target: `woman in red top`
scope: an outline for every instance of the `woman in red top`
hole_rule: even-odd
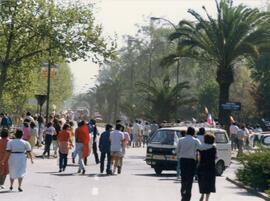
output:
[[[9,133],[7,129],[3,129],[1,132],[0,147],[0,162],[3,161],[6,151],[7,144],[9,140],[8,137]],[[5,180],[7,174],[9,173],[8,168],[8,163],[3,163],[5,164],[0,163],[0,189],[1,189],[5,188],[3,187]]]
[[[67,158],[69,149],[74,146],[73,145],[72,143],[71,136],[70,125],[66,124],[63,126],[63,130],[58,134],[57,141],[59,148],[59,172],[65,171],[65,169],[67,165]]]

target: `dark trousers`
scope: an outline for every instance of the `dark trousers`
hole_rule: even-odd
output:
[[[59,151],[59,169],[64,170],[66,168],[67,164],[67,154],[64,154]]]
[[[97,150],[97,143],[95,142],[93,142],[93,147],[92,145],[93,152],[95,159],[96,164],[100,163],[99,162],[99,158]]]
[[[49,158],[50,154],[50,148],[52,141],[52,135],[47,135],[49,134],[45,135],[45,146],[43,154],[44,156],[47,152]]]
[[[4,185],[6,177],[6,175],[0,175],[0,186]]]
[[[101,152],[100,165],[100,172],[102,173],[104,170],[104,162],[107,155],[107,164],[106,173],[108,173],[106,174],[111,173],[111,156],[110,152]]]
[[[180,165],[181,173],[181,191],[182,201],[190,201],[191,198],[191,194],[193,182],[193,178],[195,173],[196,165],[196,161],[193,159],[182,158],[180,159],[181,167]]]

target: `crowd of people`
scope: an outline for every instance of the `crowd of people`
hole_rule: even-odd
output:
[[[18,178],[18,190],[22,192],[22,182],[26,172],[26,158],[30,158],[31,162],[33,163],[32,151],[35,146],[40,149],[43,149],[42,158],[58,158],[59,163],[59,172],[65,172],[67,165],[69,152],[71,152],[72,159],[72,163],[78,163],[78,169],[77,173],[85,174],[88,157],[92,152],[96,164],[100,164],[100,173],[104,173],[104,167],[105,159],[107,159],[106,170],[106,175],[121,174],[125,154],[128,147],[143,147],[147,144],[148,136],[158,128],[158,124],[151,124],[137,120],[132,123],[124,123],[120,120],[116,121],[115,126],[107,124],[104,132],[99,134],[96,124],[96,120],[92,119],[87,122],[83,120],[75,123],[63,115],[59,115],[51,116],[46,125],[44,117],[36,115],[32,116],[30,112],[28,112],[22,116],[20,126],[16,127],[16,131],[12,127],[12,119],[6,114],[1,114],[1,121],[0,158],[0,187],[2,188],[5,182],[6,175],[10,174],[10,191],[13,187],[14,180]],[[96,139],[100,135],[98,140]]]
[[[12,135],[12,121],[8,114],[1,114],[0,162],[0,188],[2,188],[5,182],[6,176],[10,174],[10,190],[13,190],[14,180],[18,179],[18,191],[23,191],[22,186],[22,182],[26,172],[26,159],[29,158],[33,164],[32,151],[35,146],[43,150],[42,158],[51,158],[51,151],[53,151],[53,157],[58,158],[59,163],[59,173],[66,171],[68,160],[68,156],[71,152],[72,163],[78,163],[78,169],[77,173],[85,175],[87,162],[91,152],[94,157],[95,163],[100,165],[100,173],[110,175],[121,174],[123,167],[123,160],[128,147],[143,147],[147,145],[149,137],[158,129],[163,126],[154,122],[150,123],[142,120],[135,120],[134,122],[124,123],[120,120],[115,121],[115,126],[109,124],[105,124],[105,131],[100,134],[97,128],[96,122],[93,118],[88,121],[82,120],[78,122],[74,122],[62,115],[57,115],[50,117],[47,124],[42,116],[33,116],[29,112],[21,118],[22,120],[21,124]],[[216,157],[215,136],[209,134],[205,134],[204,128],[200,128],[195,137],[195,128],[189,127],[185,136],[179,139],[176,151],[178,160],[177,169],[177,175],[181,177],[181,189],[182,201],[187,201],[191,199],[191,193],[193,182],[193,176],[197,175],[201,196],[200,201],[209,200],[210,193],[215,192],[215,161]],[[238,150],[238,155],[242,154],[244,148],[250,146],[249,138],[250,130],[246,128],[245,124],[238,124],[234,122],[230,126],[229,130],[232,150]],[[261,128],[258,126],[252,131],[257,132],[261,132]],[[107,163],[105,167],[105,160]]]
[[[237,156],[241,156],[243,154],[243,150],[246,149],[250,149],[251,147],[255,147],[255,145],[260,143],[260,141],[258,135],[253,135],[253,138],[252,143],[250,139],[252,134],[255,133],[261,133],[262,131],[262,129],[259,124],[253,127],[247,127],[246,124],[242,123],[238,123],[234,121],[232,121],[230,127],[229,126],[229,131],[231,143],[231,149],[237,151],[238,151]]]

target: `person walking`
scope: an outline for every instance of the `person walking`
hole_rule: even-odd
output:
[[[56,132],[54,136],[53,134],[52,140],[54,155],[55,158],[57,158],[58,145],[57,140],[58,135],[60,132],[62,128],[62,123],[59,119],[55,118],[54,117],[53,123],[53,127],[54,127]]]
[[[31,134],[29,141],[30,144],[32,149],[32,151],[37,142],[38,133],[38,129],[35,122],[31,122],[30,125],[30,136]]]
[[[103,173],[104,169],[104,163],[106,156],[107,158],[107,166],[106,171],[107,175],[108,175],[112,174],[111,167],[111,148],[110,137],[110,133],[112,130],[112,125],[108,124],[107,124],[105,128],[105,132],[102,133],[99,140],[99,149],[101,153],[100,162],[100,173]]]
[[[122,156],[122,147],[124,143],[124,134],[121,132],[122,126],[121,124],[116,124],[116,126],[115,130],[111,132],[110,136],[111,148],[111,152],[113,167],[113,174],[116,174],[116,169],[119,165],[120,159]],[[118,171],[119,173],[119,170]],[[121,174],[121,171],[120,172]]]
[[[148,140],[151,130],[150,126],[148,122],[145,122],[145,124],[143,128],[143,147],[147,146],[148,142]]]
[[[239,128],[236,123],[237,122],[232,122],[229,128],[230,134],[231,144],[231,148],[232,150],[236,150],[238,146],[238,143],[237,134],[239,130]]]
[[[206,194],[206,198],[205,201],[209,201],[210,193],[215,193],[216,191],[215,183],[216,179],[215,162],[217,155],[217,151],[215,146],[214,145],[215,140],[215,136],[210,134],[206,134],[204,137],[204,143],[199,149],[199,157],[198,174],[198,178],[199,190],[201,194],[201,196],[200,201],[204,201],[204,197]]]
[[[45,138],[44,136],[45,140],[45,146],[43,154],[43,159],[45,156],[46,153],[47,155],[47,157],[50,158],[50,149],[52,141],[53,136],[57,134],[56,133],[55,129],[50,121],[47,125],[46,129],[45,127],[43,134],[44,132]]]
[[[1,131],[0,148],[0,162],[4,159],[6,151],[7,144],[9,141],[9,137],[8,139],[9,133],[8,129],[4,129]],[[8,163],[3,163],[5,164],[0,164],[0,189],[2,189],[4,188],[3,184],[4,185],[6,177],[7,176],[9,171],[8,170]]]
[[[196,167],[196,153],[198,149],[201,144],[199,140],[198,139],[194,137],[195,133],[195,129],[192,127],[188,127],[187,131],[186,136],[179,139],[176,150],[177,156],[180,160],[180,164],[181,164],[180,168],[181,172],[181,193],[182,201],[190,201],[193,182],[193,178],[195,173]]]
[[[96,164],[99,164],[99,158],[97,150],[97,139],[98,131],[96,125],[96,121],[93,119],[92,118],[89,122],[89,133],[91,133],[93,137],[92,144],[92,149],[94,156]]]
[[[199,127],[199,132],[197,133],[197,137],[200,141],[202,145],[204,142],[205,128],[201,127],[200,129]]]
[[[45,121],[42,115],[39,115],[37,119],[38,123],[38,137],[37,141],[38,141],[37,143],[38,147],[41,147],[43,143],[43,130],[45,126]]]
[[[22,139],[26,141],[29,141],[31,137],[31,133],[30,124],[29,126],[30,122],[25,121],[23,124],[22,131],[23,131],[23,135]]]
[[[59,172],[65,171],[67,164],[67,158],[69,150],[73,146],[71,138],[70,125],[66,124],[63,127],[62,131],[58,134],[57,141],[59,149]]]
[[[78,143],[76,139],[77,134],[79,127],[81,127],[82,122],[78,122],[77,124],[77,128],[75,129],[74,136],[75,145],[74,150],[71,155],[72,155],[72,163],[75,164],[75,160],[77,155],[78,155],[78,147],[77,143]]]
[[[1,127],[4,128],[9,129],[12,125],[12,121],[10,117],[9,117],[7,113],[1,113],[0,117],[1,115]]]
[[[126,150],[128,146],[130,139],[130,137],[124,126],[122,124],[121,131],[122,132],[124,136],[124,140],[122,144],[122,153],[119,159],[118,165],[117,168],[117,173],[120,174],[121,174],[122,169],[123,165],[123,159],[126,153]]]
[[[136,120],[135,121],[133,124],[132,130],[133,138],[132,146],[134,147],[138,147],[139,143],[139,139],[141,131],[141,130],[140,126],[138,122],[140,121]]]
[[[32,164],[33,162],[31,151],[31,145],[26,141],[22,140],[23,132],[22,130],[17,130],[15,134],[15,139],[8,142],[7,145],[7,149],[6,147],[7,152],[3,161],[2,160],[2,165],[3,165],[8,161],[9,172],[10,176],[10,190],[13,190],[13,184],[15,179],[18,179],[18,188],[19,192],[22,192],[22,182],[24,177],[26,173],[26,164],[27,160],[26,155],[30,158]]]
[[[84,160],[89,154],[89,144],[90,140],[89,129],[85,121],[81,121],[80,126],[76,131],[75,135],[76,141],[76,147],[77,153],[79,157],[79,166],[78,173],[86,174],[85,173],[85,165]]]
[[[240,125],[240,128],[237,133],[237,139],[238,151],[237,155],[238,157],[242,155],[243,153],[244,145],[247,135],[245,128],[245,126],[242,122]]]

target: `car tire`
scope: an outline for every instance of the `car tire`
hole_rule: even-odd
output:
[[[223,173],[225,169],[225,166],[223,161],[218,161],[215,168],[216,170],[216,176],[221,176]]]
[[[157,176],[158,176],[162,175],[162,171],[164,170],[160,169],[162,168],[156,167],[154,169]]]

